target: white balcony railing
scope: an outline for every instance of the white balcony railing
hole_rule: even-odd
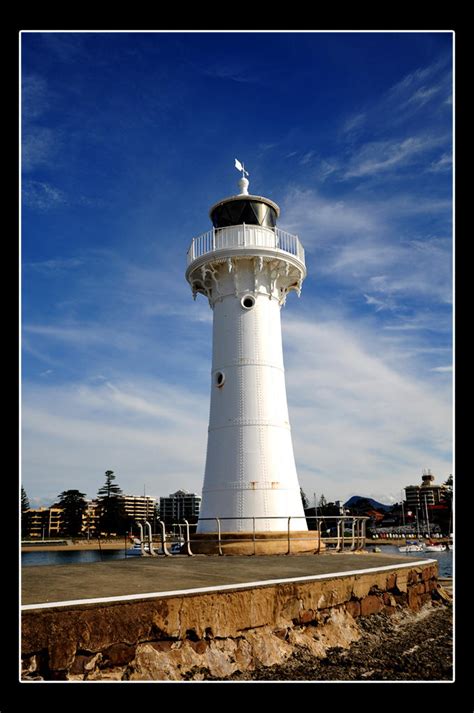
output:
[[[265,248],[282,251],[294,256],[305,265],[305,256],[303,247],[297,236],[284,231],[279,228],[269,228],[256,225],[241,225],[212,229],[194,238],[187,253],[187,264],[189,265],[195,260],[208,253],[229,249],[260,248]]]

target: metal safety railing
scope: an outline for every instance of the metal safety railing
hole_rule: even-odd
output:
[[[223,544],[252,542],[253,555],[257,555],[257,543],[286,542],[286,554],[291,554],[294,549],[291,545],[299,541],[307,541],[311,539],[310,533],[314,531],[316,543],[313,554],[318,554],[326,547],[338,552],[362,550],[365,546],[366,536],[366,523],[369,518],[365,516],[306,516],[270,517],[264,516],[199,518],[198,522],[215,522],[215,531],[205,533],[207,544],[216,544],[219,555],[225,555]],[[191,528],[196,531],[197,523],[191,524],[185,519],[180,523],[173,524],[174,532],[167,531],[164,521],[158,520],[161,549],[155,552],[151,546],[151,532],[150,536],[150,554],[156,556],[161,554],[168,557],[177,554],[186,554],[193,557],[192,543],[202,543],[202,537],[192,539]],[[239,532],[238,538],[231,536],[235,531],[223,531],[222,523],[230,521],[244,521],[251,521],[251,526],[247,532]],[[268,537],[268,532],[257,528],[258,520],[279,520],[279,536]],[[302,537],[300,531],[291,530],[296,520],[314,521],[315,527],[307,529],[309,534]],[[281,521],[285,521],[285,530],[281,529]],[[177,527],[179,531],[179,536],[175,531]],[[285,537],[280,536],[284,531]],[[329,521],[331,527],[327,527]]]
[[[305,265],[305,254],[304,249],[298,237],[287,232],[277,227],[272,228],[256,225],[249,225],[243,224],[221,228],[214,228],[194,238],[187,253],[187,265],[191,264],[195,260],[209,253],[226,249],[259,248],[264,248],[281,251],[294,256]]]

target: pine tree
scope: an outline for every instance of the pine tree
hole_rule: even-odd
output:
[[[87,504],[85,500],[85,494],[77,490],[68,490],[62,492],[59,496],[58,507],[63,510],[61,518],[61,534],[74,537],[80,534],[82,530],[83,520],[83,516],[87,508]]]
[[[305,510],[309,508],[309,501],[302,487],[300,487],[300,492],[303,508]]]
[[[115,476],[113,471],[109,470],[105,472],[106,482],[98,491],[99,525],[99,531],[105,531],[109,537],[111,533],[122,534],[128,529],[128,519],[124,507],[123,501],[121,497],[122,491],[120,487],[114,482]]]
[[[22,538],[28,536],[28,511],[30,508],[30,504],[25,490],[23,486],[21,488],[21,534]]]

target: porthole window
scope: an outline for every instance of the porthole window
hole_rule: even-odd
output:
[[[241,304],[244,309],[249,310],[255,305],[255,297],[252,295],[248,294],[243,297],[241,301]]]
[[[218,388],[222,388],[224,384],[225,380],[225,375],[223,372],[219,371],[215,373],[215,383]]]

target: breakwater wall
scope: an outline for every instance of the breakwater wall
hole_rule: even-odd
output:
[[[237,671],[253,670],[257,665],[271,665],[284,662],[298,646],[304,646],[313,656],[324,657],[328,649],[336,646],[347,647],[359,638],[358,617],[380,612],[393,613],[402,608],[417,610],[447,596],[437,579],[437,564],[431,561],[358,574],[331,576],[307,582],[294,582],[245,588],[234,591],[162,596],[153,599],[95,604],[80,604],[42,609],[30,609],[22,612],[22,680],[105,681],[201,680],[209,676],[222,679]]]

